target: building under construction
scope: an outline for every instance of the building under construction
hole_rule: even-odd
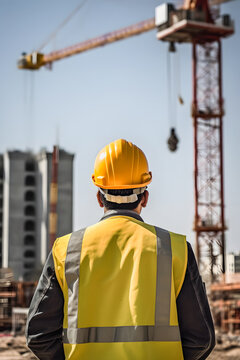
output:
[[[1,210],[1,236],[2,245],[0,277],[0,329],[11,329],[16,330],[25,324],[27,311],[45,260],[53,242],[51,237],[68,233],[72,231],[73,178],[73,163],[74,155],[54,147],[53,154],[43,150],[36,154],[30,152],[14,151],[9,151],[0,156],[1,172],[0,188]]]
[[[1,201],[0,206],[0,226],[2,254],[0,266],[4,268],[12,268],[15,280],[33,281],[37,279],[50,249],[49,219],[50,205],[50,192],[52,177],[52,153],[42,150],[37,155],[30,152],[14,151],[8,151],[4,154],[0,156],[1,162],[0,197]],[[72,231],[73,183],[73,163],[74,155],[61,150],[59,152],[58,177],[58,194],[57,211],[58,215],[56,236],[63,235]]]

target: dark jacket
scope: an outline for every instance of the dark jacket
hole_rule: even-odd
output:
[[[42,360],[49,360],[53,359],[60,360],[65,359],[62,340],[63,312],[63,307],[64,301],[62,292],[55,275],[52,253],[50,252],[30,306],[26,328],[27,345],[37,357]],[[215,345],[215,340],[214,327],[204,286],[201,279],[191,245],[187,242],[188,250],[188,263],[184,282],[177,299],[178,318],[184,357],[185,360],[206,359],[213,349]],[[121,211],[108,211],[102,219],[116,215],[127,215],[143,221],[139,215],[132,211]]]

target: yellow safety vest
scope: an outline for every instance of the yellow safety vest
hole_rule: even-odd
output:
[[[116,215],[101,221],[94,225],[57,239],[53,247],[53,255],[56,275],[64,296],[63,340],[66,359],[101,360],[123,360],[132,359],[143,360],[150,359],[177,360],[183,359],[176,304],[176,299],[181,289],[185,275],[187,263],[187,247],[185,237],[153,226],[130,217]]]

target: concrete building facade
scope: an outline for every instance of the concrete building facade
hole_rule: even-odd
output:
[[[37,279],[48,254],[50,250],[49,233],[49,210],[50,188],[52,169],[52,154],[43,149],[37,154],[33,154],[29,152],[15,151],[9,151],[0,156],[0,233],[1,231],[0,240],[2,243],[1,266],[11,268],[14,273],[15,279],[32,280]],[[58,177],[58,196],[57,211],[58,215],[57,230],[57,237],[72,232],[73,206],[73,163],[74,155],[60,149],[59,154]]]
[[[230,273],[240,273],[240,254],[230,253],[228,254],[227,255],[227,260],[226,258],[227,272]]]

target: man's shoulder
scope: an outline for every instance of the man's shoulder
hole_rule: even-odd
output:
[[[72,234],[73,233],[69,233],[69,234],[64,235],[56,239],[53,246],[52,250],[53,254],[53,256],[57,257],[60,261],[61,260],[65,259],[68,245],[69,240]]]
[[[159,226],[154,225],[155,230],[156,228],[156,233],[159,234],[169,234],[170,238],[173,239],[180,241],[181,240],[185,240],[186,242],[186,235],[172,231],[168,229],[163,228]],[[152,224],[151,226],[153,226]]]
[[[59,237],[55,240],[54,245],[62,243],[67,242],[71,236],[73,232],[66,234]]]

